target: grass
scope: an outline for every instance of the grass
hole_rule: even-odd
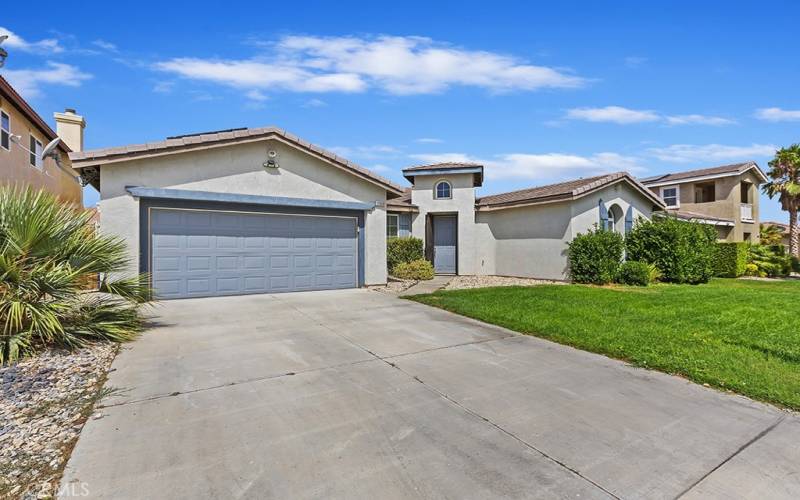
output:
[[[618,286],[608,287],[550,285],[531,287],[507,287],[437,292],[433,294],[408,297],[413,300],[517,331],[627,361],[635,365],[680,375],[699,382],[800,411],[800,281],[770,282],[718,279],[704,285],[679,285],[661,284],[643,288]]]

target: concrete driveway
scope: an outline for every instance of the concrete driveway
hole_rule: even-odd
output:
[[[707,389],[679,378],[634,368],[616,361],[500,329],[374,291],[350,290],[171,301],[157,306],[157,325],[117,357],[108,385],[125,391],[105,401],[102,418],[88,420],[68,465],[62,487],[83,485],[92,497],[113,498],[629,498],[800,498],[800,424],[795,416],[749,400]]]

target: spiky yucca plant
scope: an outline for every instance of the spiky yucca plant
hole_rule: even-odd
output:
[[[49,193],[0,186],[0,365],[11,363],[41,347],[52,345],[74,348],[93,340],[124,341],[133,339],[143,328],[140,306],[149,300],[150,295],[144,275],[134,275],[111,279],[128,270],[129,262],[124,243],[120,239],[96,234],[90,212],[62,203]],[[99,277],[98,291],[87,291],[87,284]]]

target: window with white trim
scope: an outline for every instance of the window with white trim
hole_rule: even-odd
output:
[[[675,208],[679,207],[679,186],[673,186],[669,187],[661,187],[661,196],[665,203],[668,208]]]
[[[41,169],[43,164],[42,154],[43,150],[43,144],[32,135],[30,136],[29,155],[29,159],[30,165],[35,167]]]
[[[396,214],[387,214],[387,237],[394,237],[398,236],[399,226],[399,216]]]
[[[10,150],[10,119],[9,115],[2,111],[0,111],[0,147],[6,150]]]
[[[447,181],[440,181],[435,185],[434,194],[434,199],[450,199],[452,196],[452,189],[451,184]]]

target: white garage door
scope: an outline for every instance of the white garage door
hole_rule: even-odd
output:
[[[151,211],[151,268],[153,285],[157,297],[161,299],[348,288],[357,287],[357,218],[342,217],[248,213],[201,210],[155,209]]]

